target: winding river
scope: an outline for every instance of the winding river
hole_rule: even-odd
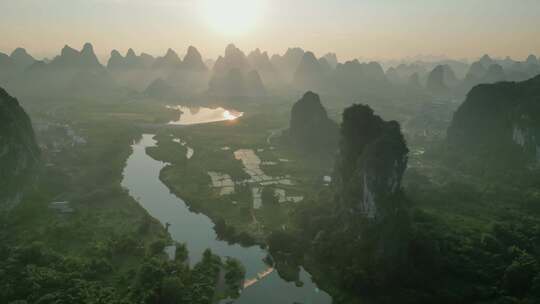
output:
[[[239,298],[233,303],[248,304],[285,304],[289,303],[320,304],[328,304],[332,302],[331,297],[320,289],[313,283],[309,274],[302,269],[300,275],[300,279],[303,283],[303,287],[297,287],[294,282],[287,282],[263,262],[267,252],[257,246],[247,248],[236,245],[230,245],[226,242],[217,240],[213,225],[210,219],[204,215],[191,212],[184,201],[172,194],[169,190],[159,179],[159,173],[167,164],[153,159],[147,155],[145,149],[156,144],[153,135],[145,134],[139,142],[132,145],[133,151],[124,170],[124,176],[122,184],[149,214],[160,221],[163,225],[170,223],[169,232],[174,240],[182,243],[186,243],[190,254],[190,260],[192,264],[198,262],[204,250],[210,248],[214,254],[224,257],[233,257],[242,262],[246,269],[246,287]]]

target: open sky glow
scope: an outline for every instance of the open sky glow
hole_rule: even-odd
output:
[[[37,56],[54,56],[66,43],[78,49],[87,41],[94,43],[97,54],[104,59],[113,48],[125,53],[129,47],[155,55],[163,54],[169,46],[182,54],[189,45],[194,45],[208,58],[222,54],[226,44],[233,42],[246,52],[257,47],[272,53],[283,53],[287,47],[298,46],[314,51],[319,55],[332,51],[337,53],[341,59],[358,58],[397,59],[422,54],[445,55],[456,58],[474,58],[486,53],[501,57],[508,55],[520,60],[532,53],[540,56],[540,1],[536,0],[353,0],[108,0],[0,0],[0,52],[10,52],[17,46],[24,47]]]

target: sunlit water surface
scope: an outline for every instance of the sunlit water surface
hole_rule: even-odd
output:
[[[214,108],[202,107],[171,106],[166,107],[170,109],[177,109],[180,113],[180,117],[178,120],[170,121],[169,124],[172,125],[189,125],[200,124],[223,121],[232,120],[242,117],[244,113],[232,110],[228,110],[221,107]]]
[[[184,201],[175,196],[159,179],[159,173],[166,163],[154,160],[146,154],[145,149],[157,144],[152,135],[145,134],[140,142],[136,143],[132,146],[133,152],[129,158],[125,168],[122,184],[150,215],[159,220],[162,224],[170,223],[169,232],[174,240],[183,243],[187,243],[190,254],[190,262],[193,264],[199,261],[205,249],[210,248],[214,254],[224,257],[233,257],[242,262],[246,269],[246,279],[257,278],[257,274],[267,270],[268,266],[262,261],[268,253],[257,246],[246,248],[236,245],[230,245],[226,242],[217,240],[213,225],[210,219],[204,215],[191,212]],[[272,304],[301,303],[328,304],[332,302],[329,295],[318,289],[307,272],[302,269],[300,275],[300,280],[305,284],[301,287],[297,287],[294,282],[285,282],[275,271],[258,282],[245,289],[236,303],[255,304]]]

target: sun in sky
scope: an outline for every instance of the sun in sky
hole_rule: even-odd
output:
[[[264,11],[265,4],[265,0],[205,0],[201,2],[201,6],[203,17],[210,28],[220,34],[227,36],[238,36],[252,31],[259,23]]]

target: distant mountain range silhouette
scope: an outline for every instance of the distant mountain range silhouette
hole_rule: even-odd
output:
[[[86,42],[80,51],[66,45],[51,61],[38,61],[22,48],[18,48],[9,55],[0,53],[0,84],[22,97],[27,96],[94,97],[99,96],[106,97],[131,96],[139,94],[146,96],[162,95],[171,98],[191,97],[203,94],[210,96],[228,98],[242,97],[255,98],[276,94],[295,94],[311,90],[326,94],[357,97],[381,95],[385,96],[398,95],[402,92],[423,92],[437,97],[464,96],[470,89],[479,84],[503,81],[522,81],[540,74],[540,60],[533,54],[523,61],[515,61],[510,58],[494,59],[486,54],[471,64],[462,61],[445,59],[438,62],[416,62],[397,64],[386,69],[378,62],[363,63],[358,60],[339,62],[337,55],[331,52],[319,58],[312,52],[297,48],[288,48],[284,54],[271,55],[257,48],[247,55],[233,44],[227,45],[223,55],[214,60],[205,60],[202,54],[193,45],[188,48],[183,59],[171,48],[162,56],[155,57],[145,53],[138,54],[130,48],[124,56],[117,50],[112,51],[106,65],[100,63],[91,44]],[[158,94],[158,88],[167,89],[163,94]]]

